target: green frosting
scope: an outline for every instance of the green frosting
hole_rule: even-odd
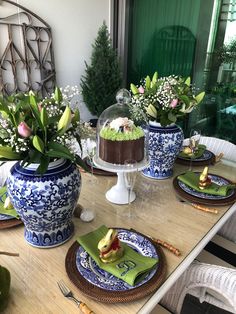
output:
[[[100,136],[105,139],[115,141],[122,141],[135,140],[140,138],[144,136],[144,132],[141,127],[137,126],[133,126],[133,127],[132,131],[128,131],[124,132],[120,131],[117,132],[117,131],[108,127],[104,127],[100,132]]]

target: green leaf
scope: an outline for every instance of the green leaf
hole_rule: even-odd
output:
[[[21,155],[20,154],[13,151],[12,152],[12,147],[2,146],[0,146],[0,158],[4,158],[12,160],[16,160],[21,159]]]
[[[145,85],[146,89],[149,89],[151,86],[151,81],[149,76],[148,75],[145,79]]]
[[[69,157],[70,155],[72,159],[75,156],[73,156],[68,148],[61,144],[56,142],[51,142],[48,144],[48,148],[56,151],[61,152],[68,155]]]
[[[60,135],[64,134],[67,130],[71,122],[72,118],[71,110],[69,106],[67,106],[64,111],[58,123],[57,130],[59,131]]]
[[[138,88],[132,83],[131,82],[130,87],[131,91],[133,94],[134,95],[139,94]]]
[[[168,114],[168,118],[171,122],[175,123],[177,120],[176,114],[175,116],[172,112],[169,112]]]
[[[74,157],[73,155],[69,155],[62,152],[61,151],[57,151],[50,149],[47,153],[47,154],[49,157],[60,158],[68,159],[72,161],[74,161]]]
[[[151,104],[147,107],[146,111],[148,115],[154,118],[158,117],[157,116],[157,111],[155,107]]]
[[[43,156],[42,158],[41,156],[40,164],[36,171],[36,173],[43,174],[47,171],[50,160],[50,157],[48,156]]]
[[[30,94],[30,107],[32,111],[33,115],[35,118],[38,124],[43,131],[44,127],[42,123],[40,118],[40,114],[36,99],[34,94],[33,93],[32,91]]]
[[[80,121],[80,113],[78,109],[77,108],[74,112],[74,114],[71,121],[72,123],[73,124]]]
[[[156,71],[153,75],[151,83],[152,83],[152,86],[157,83],[158,76],[158,72]]]
[[[58,104],[62,102],[61,101],[63,100],[63,98],[61,90],[57,87],[56,86],[54,93],[54,98],[55,100]]]
[[[205,92],[202,92],[195,97],[195,98],[198,104],[202,101],[205,95]]]
[[[179,99],[183,101],[187,106],[190,104],[190,100],[188,96],[184,95],[180,95],[182,96],[179,96]]]
[[[191,82],[191,78],[189,77],[185,80],[185,84],[188,86],[190,86]]]
[[[43,107],[40,113],[40,118],[43,126],[46,127],[48,124],[48,115],[46,110],[45,107]]]
[[[26,159],[25,158],[25,162],[34,163],[40,163],[40,158],[41,160],[42,153],[37,150],[31,149],[29,152],[29,153]]]
[[[32,140],[33,145],[39,152],[44,153],[44,144],[41,138],[37,135],[36,134],[33,138],[33,142]]]
[[[78,156],[76,156],[75,159],[75,163],[81,167],[86,171],[89,172],[89,169],[85,162]]]

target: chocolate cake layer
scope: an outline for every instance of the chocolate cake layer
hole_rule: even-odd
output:
[[[103,160],[110,163],[120,164],[124,164],[125,160],[132,159],[137,161],[138,162],[142,161],[144,157],[144,137],[142,137],[136,140],[120,141],[113,141],[104,139],[100,137],[99,146],[99,157]]]

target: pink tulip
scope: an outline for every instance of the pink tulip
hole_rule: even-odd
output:
[[[143,86],[140,86],[138,89],[138,90],[140,94],[144,94],[145,90],[144,90]]]
[[[21,122],[18,127],[18,131],[19,135],[20,135],[25,138],[29,137],[32,133],[32,131],[30,127],[24,122]]]
[[[173,99],[171,102],[170,106],[171,108],[175,108],[176,107],[178,103],[178,99]]]

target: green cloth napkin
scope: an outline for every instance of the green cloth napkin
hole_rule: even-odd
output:
[[[134,250],[124,243],[122,243],[124,250],[124,254],[121,258],[114,262],[107,264],[102,262],[99,257],[98,243],[106,234],[109,229],[103,225],[94,231],[79,237],[78,240],[80,244],[94,260],[99,267],[104,270],[110,273],[128,283],[129,285],[134,286],[137,282],[141,280],[145,274],[149,271],[156,265],[158,261],[157,259],[144,256],[134,251]]]
[[[194,153],[195,154],[191,156],[187,154],[185,154],[182,150],[179,154],[179,157],[190,159],[194,159],[199,158],[203,155],[206,149],[206,146],[201,144],[198,145],[198,150]]]
[[[7,194],[6,196],[7,187],[5,186],[1,188],[0,189],[0,214],[3,214],[15,217],[15,218],[19,219],[19,217],[15,209],[6,209],[4,208],[4,204]]]
[[[215,195],[226,196],[229,191],[235,188],[235,185],[229,185],[231,184],[220,186],[214,183],[213,183],[205,189],[201,190],[198,185],[199,183],[199,178],[200,174],[197,174],[193,172],[189,171],[182,175],[178,175],[178,179],[190,187],[199,192],[203,192],[203,193]]]

